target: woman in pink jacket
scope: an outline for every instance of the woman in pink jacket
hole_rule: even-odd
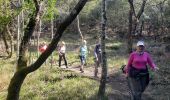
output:
[[[144,42],[142,41],[138,41],[137,43],[137,47],[136,51],[131,53],[129,59],[128,58],[128,63],[126,67],[126,74],[128,81],[128,85],[130,89],[132,98],[132,100],[141,100],[142,93],[143,93],[149,82],[149,74],[147,66],[147,63],[151,68],[151,69],[155,70],[158,69],[152,60],[150,54],[144,51]]]

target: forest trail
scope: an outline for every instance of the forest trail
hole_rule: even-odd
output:
[[[130,100],[130,94],[128,86],[126,77],[121,73],[119,69],[109,68],[108,73],[107,84],[106,82],[107,86],[107,87],[111,87],[112,90],[111,91],[108,95],[108,99],[111,100]],[[69,68],[65,68],[65,67],[66,66],[61,66],[61,68],[64,68],[64,69],[72,71],[86,77],[88,77],[95,80],[100,81],[101,74],[101,70],[102,70],[100,66],[99,69],[98,77],[94,77],[94,68],[93,66],[89,67],[84,66],[84,73],[81,73],[80,70],[80,66],[70,66]],[[142,97],[142,100],[154,100],[147,90],[147,88]]]

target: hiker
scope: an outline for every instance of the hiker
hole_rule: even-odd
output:
[[[62,41],[58,48],[59,58],[59,67],[61,67],[61,62],[63,58],[65,63],[66,68],[68,68],[67,63],[67,61],[65,56],[66,48],[65,43],[66,42]]]
[[[149,65],[153,71],[157,70],[158,69],[152,60],[149,53],[148,53],[144,51],[145,47],[144,45],[144,41],[138,41],[137,44],[136,51],[132,52],[130,55],[129,60],[128,58],[128,63],[125,68],[126,68],[126,74],[128,82],[128,85],[131,93],[132,99],[133,100],[141,100],[142,93],[143,93],[147,86],[149,82],[149,74],[147,66],[148,63]]]
[[[47,48],[46,42],[44,42],[40,45],[39,50],[42,54]]]
[[[81,45],[79,51],[80,53],[80,57],[79,55],[81,63],[80,70],[83,74],[84,71],[84,67],[83,69],[85,63],[86,63],[87,52],[88,52],[86,44],[87,44],[86,41],[87,40],[83,40],[82,44]]]
[[[101,46],[100,41],[97,41],[96,45],[94,49],[95,65],[94,76],[97,77],[98,69],[99,66],[100,68],[101,64]]]

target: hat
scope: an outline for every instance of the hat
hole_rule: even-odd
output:
[[[63,41],[62,40],[61,44],[65,45],[65,42]]]
[[[86,40],[83,40],[83,44],[86,45],[87,44]]]
[[[138,41],[137,44],[137,46],[144,46],[144,41]]]

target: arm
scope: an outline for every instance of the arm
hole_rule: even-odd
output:
[[[128,59],[128,64],[126,66],[126,73],[128,73],[130,67],[131,67],[134,57],[133,53],[131,53],[129,58]]]
[[[97,51],[96,53],[97,49],[97,46],[95,46],[94,53],[95,58],[97,58]]]
[[[58,51],[59,55],[61,55],[60,48],[61,50],[61,46],[58,46]]]
[[[155,69],[156,67],[156,66],[148,53],[147,54],[147,62],[152,69]]]

